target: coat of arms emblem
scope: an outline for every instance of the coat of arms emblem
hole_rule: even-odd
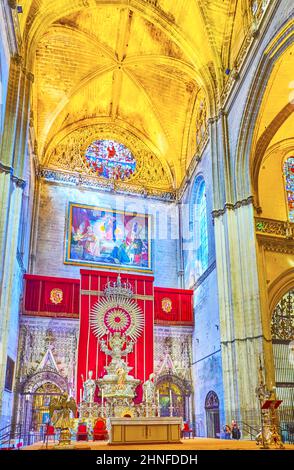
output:
[[[162,310],[166,313],[170,313],[172,309],[172,302],[170,298],[164,297],[166,298],[163,298],[161,302],[162,308]]]
[[[63,292],[62,290],[58,288],[55,288],[51,290],[50,295],[50,301],[56,305],[62,302],[63,298]]]

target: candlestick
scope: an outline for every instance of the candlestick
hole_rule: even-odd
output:
[[[101,395],[102,399],[102,403],[101,410],[102,418],[104,415],[104,390],[102,389]]]
[[[169,392],[170,400],[170,416],[173,416],[173,412],[172,397],[172,393],[171,388]]]
[[[82,402],[82,390],[80,387],[80,402]]]
[[[159,418],[160,416],[160,403],[159,390],[157,390],[157,411]]]

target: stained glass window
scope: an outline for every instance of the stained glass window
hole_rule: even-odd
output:
[[[294,223],[294,157],[292,156],[285,161],[284,165],[285,187],[287,197],[288,209],[288,213],[289,221],[293,223]]]
[[[205,183],[202,178],[198,187],[196,198],[195,214],[196,242],[197,246],[196,251],[196,274],[200,275],[207,269],[208,265],[208,240],[207,217],[206,195],[205,192]]]
[[[88,167],[99,176],[109,179],[122,180],[129,179],[134,173],[136,169],[136,161],[130,150],[124,145],[113,140],[96,140],[88,147],[85,156]]]

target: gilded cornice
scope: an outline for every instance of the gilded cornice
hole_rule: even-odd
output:
[[[258,235],[263,235],[276,237],[280,237],[290,239],[294,239],[294,223],[290,223],[289,221],[280,221],[280,220],[257,217],[255,219],[255,230]]]
[[[101,191],[110,193],[123,194],[143,197],[165,201],[170,202],[174,202],[176,199],[176,195],[175,191],[166,191],[154,188],[150,188],[142,187],[142,185],[137,185],[91,176],[84,174],[41,167],[38,168],[36,176],[46,181],[54,183],[80,187],[83,188],[95,189]]]
[[[289,240],[278,238],[258,235],[257,237],[260,244],[261,244],[265,251],[275,252],[277,253],[294,255],[294,240]]]
[[[258,241],[263,247],[267,251],[288,254],[294,254],[294,224],[287,221],[283,221],[271,219],[261,218],[255,217],[255,228]]]

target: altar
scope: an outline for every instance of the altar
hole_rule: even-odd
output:
[[[144,443],[148,444],[155,443],[181,443],[181,430],[183,423],[182,418],[174,417],[169,417],[165,418],[161,417],[151,417],[149,418],[110,418],[110,429],[111,427],[109,443],[111,445],[126,444],[140,444]]]

